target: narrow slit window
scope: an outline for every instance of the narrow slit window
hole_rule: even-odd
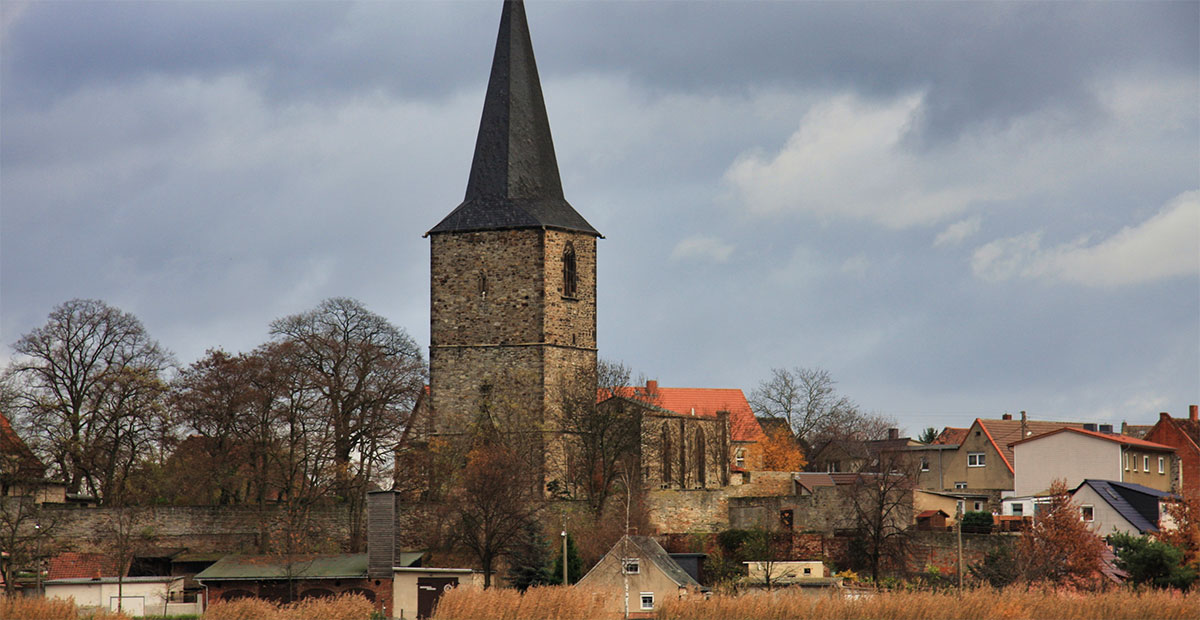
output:
[[[576,297],[578,285],[576,254],[572,243],[568,243],[564,249],[562,261],[563,275],[563,295],[567,297]]]

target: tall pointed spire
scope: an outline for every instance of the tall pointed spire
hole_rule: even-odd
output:
[[[519,0],[505,0],[465,201],[426,234],[484,230],[549,228],[600,235],[564,198],[556,159],[523,3]]]

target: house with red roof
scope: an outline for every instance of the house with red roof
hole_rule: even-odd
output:
[[[1023,411],[1017,420],[1010,414],[1005,414],[999,419],[977,418],[966,430],[947,428],[932,445],[908,448],[923,457],[918,487],[930,491],[969,495],[974,503],[981,497],[988,498],[979,508],[999,512],[1001,493],[1006,495],[1014,489],[1014,454],[1011,444],[1022,439],[1068,427],[1082,428],[1083,423],[1031,420]],[[941,441],[958,443],[937,443]]]
[[[1131,483],[1166,492],[1174,492],[1177,486],[1178,462],[1173,447],[1144,440],[1091,429],[1090,425],[1086,428],[1065,427],[1016,441],[1011,444],[1015,459],[1014,492],[1017,497],[1040,495],[1045,492],[1055,480],[1062,479],[1069,488],[1075,488],[1085,480],[1091,479]]]
[[[1160,420],[1141,438],[1152,442],[1173,447],[1179,460],[1180,470],[1179,493],[1200,493],[1200,406],[1190,405],[1188,418],[1174,418],[1167,412],[1160,413]]]

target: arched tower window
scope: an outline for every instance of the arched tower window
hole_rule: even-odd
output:
[[[670,484],[672,480],[671,447],[670,433],[668,426],[664,424],[661,430],[661,446],[660,450],[661,470],[661,480],[663,484]]]
[[[563,273],[563,295],[567,297],[577,297],[578,282],[575,250],[572,243],[568,242],[563,251],[562,263]]]
[[[701,487],[706,487],[706,472],[705,449],[705,436],[702,428],[697,428],[695,438],[695,464],[697,472],[697,479]]]

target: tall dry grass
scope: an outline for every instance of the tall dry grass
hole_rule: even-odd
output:
[[[514,589],[493,588],[485,590],[477,588],[456,588],[445,593],[440,599],[433,620],[613,620],[621,618],[622,614],[615,610],[615,595],[610,592],[572,586],[531,587],[523,594]]]
[[[226,602],[217,602],[210,605],[203,616],[204,620],[367,620],[374,610],[373,604],[360,595],[345,594],[335,597],[306,599],[289,604],[279,605],[259,599],[249,598]]]
[[[104,610],[79,610],[72,599],[54,599],[0,596],[0,620],[132,620],[128,615]]]
[[[778,590],[771,592],[752,592],[739,595],[715,595],[708,600],[696,598],[667,601],[656,617],[662,620],[787,620],[798,618],[809,620],[856,620],[860,619],[919,620],[1037,620],[1051,618],[1066,620],[1112,619],[1142,620],[1148,618],[1168,620],[1200,619],[1200,595],[1166,591],[1142,591],[1119,590],[1105,593],[1079,593],[1048,591],[1027,591],[1016,587],[1001,591],[981,589],[964,592],[961,597],[954,593],[908,592],[874,593],[856,597],[803,594],[796,590]]]
[[[1056,591],[1031,591],[1015,588],[1002,591],[982,589],[965,592],[961,597],[953,593],[907,592],[871,592],[858,596],[804,594],[795,589],[750,592],[738,595],[716,595],[667,601],[655,616],[659,620],[852,620],[862,619],[913,620],[1039,620],[1051,618],[1065,620],[1141,620],[1149,618],[1168,620],[1200,619],[1200,594],[1187,594],[1171,591],[1141,591],[1119,590],[1103,593],[1076,593]],[[433,620],[563,620],[620,619],[619,594],[558,587],[532,588],[524,595],[510,589],[455,589],[443,595]]]

